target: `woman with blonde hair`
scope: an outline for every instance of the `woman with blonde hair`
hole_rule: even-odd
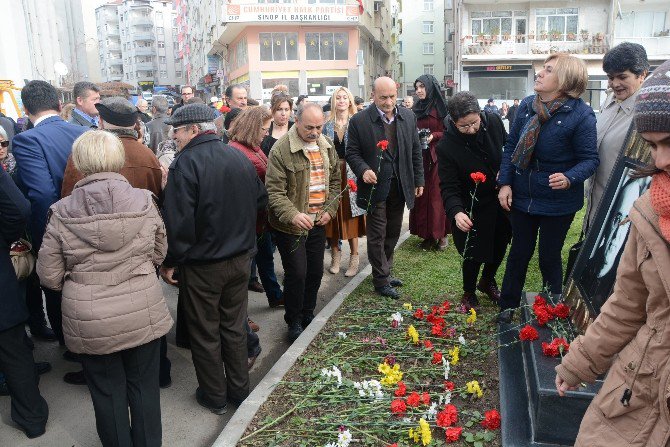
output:
[[[330,240],[331,252],[331,265],[328,272],[335,274],[339,273],[341,261],[341,252],[339,244],[340,240],[347,240],[350,247],[350,261],[344,276],[350,277],[355,275],[359,268],[358,238],[364,236],[366,232],[365,211],[356,205],[356,192],[349,189],[341,198],[336,216],[326,225],[326,237]],[[341,174],[341,188],[344,189],[347,185],[349,179],[356,181],[355,176],[345,161],[345,149],[347,141],[347,131],[349,120],[357,111],[352,93],[346,87],[341,87],[333,93],[330,101],[331,109],[331,114],[323,129],[323,134],[327,136],[333,140],[339,159]]]
[[[119,173],[125,162],[125,150],[118,137],[107,131],[93,130],[82,134],[73,144],[72,159],[76,169],[85,176],[77,182],[71,194],[51,206],[45,235],[38,257],[37,270],[42,286],[54,290],[62,290],[62,315],[65,344],[70,351],[79,355],[93,402],[97,431],[103,446],[127,445],[160,446],[162,440],[159,383],[160,338],[169,331],[173,323],[154,268],[162,263],[167,251],[166,229],[149,190],[135,188]]]
[[[498,180],[499,191],[498,198],[503,209],[511,212],[513,237],[501,290],[500,306],[502,311],[499,318],[501,322],[509,323],[513,316],[513,309],[519,306],[527,269],[535,248],[537,237],[539,232],[539,264],[544,284],[555,296],[562,292],[562,269],[561,250],[575,213],[582,208],[584,200],[584,181],[594,173],[599,163],[596,141],[596,119],[592,108],[579,99],[586,89],[588,78],[586,66],[582,60],[562,52],[546,57],[543,68],[536,74],[535,93],[521,101],[514,125],[505,145]]]

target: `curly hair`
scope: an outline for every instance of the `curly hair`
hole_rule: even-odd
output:
[[[232,123],[228,132],[231,141],[236,141],[248,147],[258,147],[262,141],[261,129],[264,123],[272,118],[270,111],[266,107],[260,106],[246,107]]]

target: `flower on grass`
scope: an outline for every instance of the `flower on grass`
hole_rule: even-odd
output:
[[[486,175],[481,172],[474,172],[470,174],[471,179],[477,184],[481,183],[486,181]]]
[[[352,179],[348,179],[347,181],[347,185],[349,189],[353,192],[357,192],[357,186],[356,181]]]
[[[447,405],[451,403],[451,395],[452,397],[451,391],[446,391],[444,395],[440,395],[439,404],[442,405],[442,404]]]
[[[430,396],[428,392],[423,392],[421,396],[422,403],[423,402],[425,405],[429,405],[430,403]]]
[[[453,349],[449,350],[449,354],[451,357],[451,364],[454,365],[458,364],[459,360],[460,349],[459,346],[455,346]]]
[[[473,324],[476,322],[477,318],[477,314],[474,308],[470,308],[469,313],[471,314],[467,317],[466,322],[468,324]]]
[[[433,345],[431,341],[426,339],[425,341],[424,339],[424,346],[427,350],[431,350],[433,349]]]
[[[392,443],[394,444],[391,444],[387,447],[398,447],[398,444],[396,443]]]
[[[489,430],[495,430],[500,428],[501,422],[501,418],[500,414],[497,410],[493,409],[485,412],[484,419],[481,423],[482,427]]]
[[[442,411],[438,413],[436,423],[438,427],[446,428],[452,425],[458,421],[458,412],[456,406],[452,404],[448,404]]]
[[[421,400],[421,396],[415,391],[413,391],[406,399],[407,406],[408,405],[412,407],[416,407],[420,404]]]
[[[463,335],[462,334],[460,335],[459,336],[458,340],[461,345],[465,345],[466,343],[466,341]]]
[[[403,318],[400,312],[395,312],[397,313],[392,314],[390,319],[391,321],[391,327],[396,328],[400,326],[403,321]]]
[[[383,363],[378,365],[378,371],[384,375],[384,376],[380,381],[381,384],[388,387],[393,386],[399,382],[402,378],[403,374],[398,363],[396,363],[391,367],[388,363]]]
[[[437,406],[438,406],[437,402],[433,402],[428,410],[425,414],[424,417],[429,420],[435,420],[436,417],[438,412],[437,411]]]
[[[454,382],[446,380],[444,382],[445,389],[449,391],[452,391],[455,387],[455,386]]]
[[[412,307],[411,303],[407,302],[406,301],[403,305],[403,308],[409,311],[412,311]]]
[[[419,343],[419,334],[417,330],[415,329],[413,325],[409,325],[407,329],[407,333],[412,342],[412,343],[417,344]]]
[[[406,390],[407,392],[406,386],[403,381],[400,381],[397,383],[398,387],[393,394],[398,397],[402,397],[406,395]]]
[[[424,311],[420,308],[419,308],[413,313],[414,318],[421,320],[424,318]]]
[[[481,398],[483,395],[483,393],[479,384],[478,381],[474,380],[467,383],[466,382],[467,392],[470,394],[477,397],[477,398]]]
[[[443,356],[441,352],[437,351],[433,353],[433,357],[431,361],[432,364],[438,364],[442,363],[442,358]]]
[[[406,406],[405,402],[401,399],[394,399],[391,403],[390,407],[393,414],[404,414],[406,411]]]
[[[530,325],[526,325],[520,330],[519,335],[520,340],[524,341],[528,341],[537,340],[539,337],[538,331]]]
[[[463,428],[461,427],[448,427],[445,431],[446,439],[449,443],[458,441],[460,438]]]
[[[450,367],[450,363],[446,358],[444,355],[442,359],[444,371],[444,380],[448,380],[449,379]]]
[[[423,446],[429,445],[432,440],[432,435],[429,424],[428,423],[425,419],[421,418],[419,421],[420,430],[421,434],[421,441]]]
[[[376,146],[382,151],[386,151],[389,143],[388,140],[382,140],[378,142]]]
[[[321,371],[321,376],[326,378],[330,378],[332,377],[336,378],[338,387],[342,385],[342,374],[340,370],[337,366],[333,366],[331,369],[323,368]]]
[[[347,337],[346,333],[342,332],[338,332],[337,335],[338,338],[346,339]]]
[[[337,443],[329,443],[324,446],[326,447],[348,447],[352,440],[352,436],[349,430],[342,426],[339,429],[338,439]]]
[[[564,303],[559,303],[551,309],[552,314],[556,317],[561,319],[568,318],[570,314],[570,307]]]
[[[549,343],[543,342],[542,347],[543,355],[551,357],[556,357],[563,354],[568,352],[569,348],[569,345],[565,339],[566,338],[555,338]]]
[[[393,366],[395,365],[396,361],[396,359],[394,355],[393,354],[389,354],[385,357],[384,362],[385,363],[392,367]]]
[[[360,397],[367,397],[379,399],[383,399],[384,397],[381,386],[380,382],[376,380],[369,380],[371,381],[354,382],[354,387],[358,390]]]
[[[443,326],[440,324],[433,324],[431,330],[431,334],[440,337],[438,336],[443,336]]]

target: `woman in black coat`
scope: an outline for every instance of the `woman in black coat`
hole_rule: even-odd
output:
[[[501,208],[497,196],[496,177],[501,163],[502,151],[507,135],[500,116],[495,113],[482,112],[475,96],[468,92],[460,92],[450,99],[448,105],[449,114],[444,135],[438,145],[437,150],[441,195],[447,216],[451,223],[455,246],[463,257],[463,291],[462,304],[469,308],[479,305],[475,290],[483,292],[496,302],[500,295],[494,276],[504,257],[511,235],[511,225],[506,212]],[[477,172],[484,173],[485,180],[477,184],[470,175]],[[484,267],[479,282],[476,281],[483,263]],[[474,204],[471,197],[477,186]]]

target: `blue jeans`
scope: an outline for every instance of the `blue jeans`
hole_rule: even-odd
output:
[[[274,246],[272,242],[271,232],[265,232],[257,236],[257,252],[255,259],[258,269],[258,274],[269,302],[279,301],[282,297],[282,290],[280,285],[277,280],[274,267]]]

